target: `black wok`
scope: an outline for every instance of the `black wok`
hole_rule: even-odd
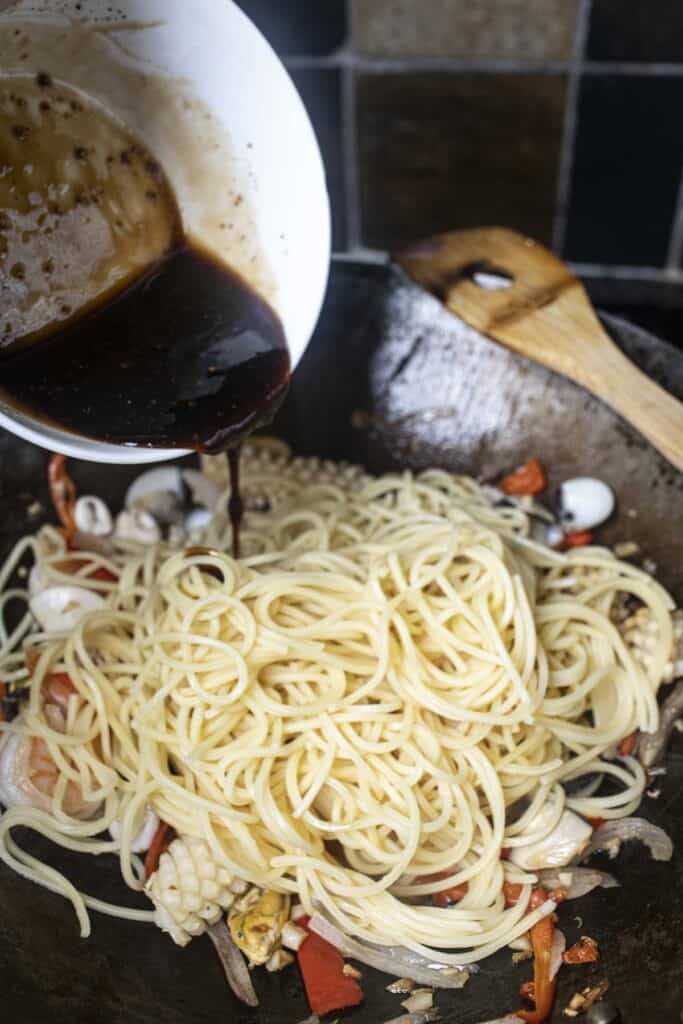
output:
[[[619,498],[619,516],[602,534],[607,541],[635,540],[658,565],[659,578],[683,601],[683,478],[611,411],[575,386],[472,332],[394,269],[338,261],[335,265],[323,317],[274,429],[301,454],[363,462],[373,470],[438,465],[492,479],[534,454],[548,466],[551,488],[566,476],[589,473],[609,481]],[[0,865],[0,1002],[3,1020],[34,1024],[205,1024],[230,1020],[243,1024],[295,1024],[310,1015],[296,967],[274,976],[256,972],[261,1009],[251,1011],[234,1002],[208,939],[198,940],[182,951],[156,929],[93,915],[93,938],[81,941],[71,908],[62,899],[25,882]],[[598,939],[602,955],[598,964],[562,969],[554,1021],[568,1020],[560,1013],[574,991],[606,977],[625,1024],[672,1024],[683,1019],[683,961],[680,950],[683,906],[683,745],[669,755],[659,799],[646,799],[642,812],[667,830],[678,847],[671,864],[653,863],[642,848],[630,844],[613,867],[624,888],[598,891],[560,910],[568,942],[585,933]],[[19,535],[37,526],[26,510],[38,498],[47,511],[46,454],[5,434],[0,439],[0,547],[4,553]],[[503,1015],[519,1006],[518,985],[531,977],[530,963],[514,967],[507,949],[482,964],[480,973],[462,991],[436,995],[445,1021],[471,1024]],[[683,356],[670,346],[619,320],[605,316],[606,327],[625,351],[647,372],[683,399]],[[125,894],[112,858],[77,858],[50,851],[53,864],[66,865],[84,890],[109,900]],[[350,1016],[359,1024],[375,1024],[401,1014],[400,999],[384,991],[390,979],[364,968],[365,1004]],[[134,471],[79,464],[71,469],[82,492],[97,492],[116,505]],[[31,837],[32,848],[46,852],[47,846]]]

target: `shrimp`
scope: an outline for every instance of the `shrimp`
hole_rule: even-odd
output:
[[[76,486],[66,471],[66,457],[61,454],[56,454],[51,457],[48,468],[48,478],[50,493],[55,509],[69,539],[76,533],[75,508],[77,497]]]
[[[52,811],[52,802],[59,779],[59,770],[46,742],[41,738],[9,733],[0,742],[0,801],[6,808],[28,805],[48,812]],[[45,677],[41,692],[44,716],[51,728],[57,732],[65,732],[69,699],[76,691],[68,675],[64,673],[53,673]],[[92,817],[101,804],[86,800],[79,785],[71,779],[66,785],[61,804],[62,810],[71,817],[85,820]],[[16,722],[21,723],[21,715]]]
[[[6,808],[28,805],[48,812],[52,811],[52,801],[59,778],[58,768],[44,740],[9,733],[0,746],[0,801]],[[92,817],[100,805],[86,800],[77,782],[68,781],[62,800],[62,809],[69,817],[84,819]]]

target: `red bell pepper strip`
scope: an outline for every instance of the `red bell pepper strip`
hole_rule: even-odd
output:
[[[468,891],[468,883],[466,882],[441,890],[431,894],[431,900],[433,905],[441,907],[446,907],[463,899]],[[416,880],[420,883],[426,883],[440,881],[452,876],[455,872],[455,868],[431,874],[421,876]]]
[[[439,907],[447,907],[463,899],[466,895],[468,891],[468,883],[464,882],[459,885],[431,894],[432,904]]]
[[[635,748],[637,736],[637,731],[634,731],[623,739],[619,745],[619,753],[623,756],[628,756],[632,755]]]
[[[316,933],[310,932],[308,936],[302,943],[297,952],[298,963],[303,979],[311,1011],[314,1015],[321,1016],[330,1012],[342,1010],[359,1004],[363,998],[362,990],[353,978],[343,973],[344,959],[341,953],[333,946]],[[297,921],[298,925],[307,928],[309,919],[305,917]]]
[[[516,904],[520,898],[523,887],[520,883],[513,883],[505,880],[503,884],[503,892],[506,907],[510,907]]]
[[[547,483],[544,468],[538,459],[532,459],[501,480],[501,488],[507,495],[522,496],[536,495],[546,489]]]
[[[113,583],[118,582],[118,577],[105,567],[101,567],[88,574],[88,578],[102,582],[108,582]]]
[[[516,1011],[518,1017],[529,1024],[542,1024],[551,1015],[556,986],[556,978],[551,980],[550,975],[551,954],[555,922],[551,913],[535,924],[530,933],[534,956],[534,971],[533,994],[535,1005],[534,1010],[522,1010]],[[540,886],[532,893],[530,908],[536,908],[542,905],[547,898],[544,890]]]
[[[171,825],[162,821],[159,825],[153,838],[145,859],[145,871],[147,880],[155,873],[158,867],[161,855],[167,850],[174,837],[174,831]]]
[[[591,531],[586,530],[584,531],[566,533],[559,545],[559,551],[567,551],[571,549],[591,545],[593,541],[593,535]]]

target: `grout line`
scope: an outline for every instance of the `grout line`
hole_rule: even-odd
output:
[[[579,0],[572,58],[566,89],[565,106],[557,186],[555,212],[553,227],[553,248],[559,255],[563,251],[566,235],[567,221],[578,119],[578,106],[582,65],[590,18],[592,0]]]
[[[599,73],[616,75],[653,76],[683,76],[683,63],[665,62],[649,62],[589,61],[584,61],[584,71],[591,73]]]
[[[426,57],[379,58],[356,54],[347,47],[342,47],[335,53],[325,57],[300,55],[282,56],[284,63],[293,69],[324,69],[353,67],[358,71],[379,74],[401,72],[459,72],[482,73],[502,72],[519,73],[545,73],[550,74],[571,73],[576,62],[576,55],[568,61],[509,58]],[[595,61],[581,60],[583,73],[622,76],[683,77],[683,63],[663,62],[641,62]],[[588,25],[582,14],[582,9],[590,5],[582,2],[577,17],[577,33],[581,31],[584,43]]]
[[[569,262],[570,269],[578,276],[582,278],[599,278],[619,280],[632,280],[683,284],[683,268],[666,268],[607,265],[578,262]]]
[[[294,68],[308,68],[321,69],[353,66],[356,70],[378,74],[391,73],[406,71],[413,72],[502,72],[506,71],[517,72],[558,74],[567,70],[569,65],[567,61],[551,60],[547,61],[498,58],[429,57],[385,58],[368,57],[354,53],[347,49],[342,49],[327,57],[301,56],[283,56],[282,59],[287,66]]]
[[[346,250],[354,250],[360,245],[361,235],[360,177],[358,155],[356,115],[356,93],[355,70],[352,58],[352,5],[351,0],[346,0],[346,11],[349,36],[347,45],[339,55],[343,60],[341,76],[341,132],[342,138],[344,197],[345,208]]]
[[[666,265],[668,270],[672,272],[680,271],[683,260],[683,171],[682,171],[677,194],[670,238]]]

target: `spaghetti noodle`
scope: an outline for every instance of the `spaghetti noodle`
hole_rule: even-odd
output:
[[[76,580],[106,602],[65,635],[40,634],[28,612],[13,630],[2,626],[0,673],[6,682],[25,683],[29,703],[16,721],[2,725],[4,741],[41,743],[56,772],[43,806],[14,805],[0,818],[0,858],[18,872],[70,899],[87,934],[87,908],[148,921],[153,913],[108,905],[81,894],[67,878],[22,850],[11,836],[15,826],[27,826],[66,848],[90,854],[116,853],[124,881],[136,892],[144,888],[142,865],[130,847],[148,805],[180,835],[203,839],[224,870],[266,890],[295,894],[309,914],[322,910],[345,933],[381,945],[400,944],[449,966],[475,962],[527,932],[553,905],[527,910],[527,898],[505,906],[503,882],[520,883],[527,896],[537,876],[500,856],[550,834],[567,808],[587,818],[628,816],[640,801],[646,777],[634,756],[615,756],[616,745],[635,730],[652,731],[658,726],[657,692],[672,648],[672,600],[650,575],[596,546],[560,554],[531,540],[530,518],[518,504],[497,504],[475,481],[438,471],[368,478],[352,470],[330,470],[326,482],[253,464],[244,481],[248,509],[242,533],[243,558],[232,560],[229,525],[222,513],[215,516],[198,549],[113,542],[107,551],[70,552],[52,527],[18,544],[0,576],[3,609],[27,594],[8,585],[21,558],[32,553],[42,585]],[[649,609],[657,637],[646,665],[635,657],[610,616],[625,594]],[[423,897],[456,886],[464,895],[453,907],[426,906]],[[73,685],[55,714],[49,686],[58,672]],[[87,806],[80,816],[65,811],[74,786]],[[117,839],[102,838],[115,822]]]

